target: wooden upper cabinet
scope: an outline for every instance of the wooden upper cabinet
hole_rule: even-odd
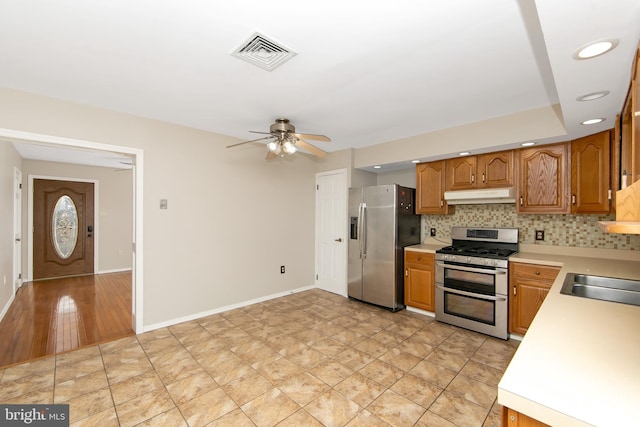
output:
[[[445,181],[445,160],[416,164],[416,214],[447,214],[449,210],[448,204],[444,201]]]
[[[606,131],[600,133],[581,138],[571,142],[571,212],[580,214],[589,213],[610,213],[610,167],[611,131]]]
[[[446,191],[487,188],[509,187],[514,185],[514,173],[513,168],[514,160],[514,153],[512,149],[507,151],[494,152],[475,156],[471,156],[449,159],[446,160]]]
[[[570,189],[570,143],[563,143],[522,149],[518,150],[518,164],[517,213],[570,213],[569,197]]]
[[[509,187],[514,186],[514,150],[496,152],[484,154],[477,156],[478,188],[486,188]]]
[[[448,191],[457,190],[476,189],[476,155],[449,159],[445,160],[446,166],[446,190]]]
[[[640,109],[640,44],[635,55],[632,77],[627,95],[622,109],[620,121],[621,145],[621,160],[620,169],[617,173],[624,174],[626,171],[626,185],[629,186],[634,182],[640,180],[640,117],[637,113]]]

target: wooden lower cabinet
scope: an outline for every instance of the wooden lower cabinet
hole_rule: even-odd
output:
[[[509,282],[510,287],[509,312],[509,332],[520,335],[524,335],[527,331],[550,289],[558,274],[560,268],[558,267],[512,262],[509,266],[510,275]]]
[[[406,250],[404,257],[405,276],[404,281],[405,305],[432,312],[435,312],[435,255],[430,253],[422,252],[418,251]]]
[[[504,427],[550,427],[550,426],[537,420],[506,407],[502,407],[502,415],[501,426]]]

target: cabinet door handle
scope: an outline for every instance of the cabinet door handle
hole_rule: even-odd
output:
[[[515,297],[517,293],[516,286],[514,286],[513,289],[513,296]]]
[[[572,196],[572,204],[574,204],[575,206],[576,202],[576,196],[574,193]]]
[[[471,174],[471,183],[475,183],[475,174]]]
[[[486,177],[484,172],[482,175],[482,183],[485,183],[486,181]]]
[[[536,275],[540,275],[540,271],[536,271],[535,274]]]
[[[444,203],[444,202],[441,198],[440,203],[440,207],[443,207]]]
[[[408,277],[408,269],[405,269],[405,276]]]
[[[520,196],[520,205],[522,208],[523,204],[523,198],[524,197]]]

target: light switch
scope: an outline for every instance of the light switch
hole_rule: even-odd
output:
[[[166,199],[161,199],[160,202],[160,209],[168,209],[168,200]]]

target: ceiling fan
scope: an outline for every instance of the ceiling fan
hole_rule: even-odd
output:
[[[324,135],[301,133],[296,133],[295,128],[287,118],[278,118],[270,127],[270,132],[249,131],[249,132],[268,135],[268,136],[227,146],[227,148],[233,147],[244,144],[264,140],[272,140],[267,143],[268,152],[266,158],[268,160],[279,156],[294,154],[299,147],[318,157],[325,157],[328,153],[308,143],[304,139],[327,142],[331,141],[330,138]]]

